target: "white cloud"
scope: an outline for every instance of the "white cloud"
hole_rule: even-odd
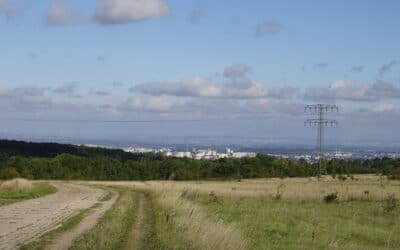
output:
[[[390,83],[382,81],[377,81],[372,84],[368,85],[364,85],[356,84],[355,82],[346,80],[339,80],[334,82],[330,85],[326,87],[322,87],[310,88],[306,90],[305,95],[305,99],[320,100],[335,100],[358,101],[363,101],[372,102],[377,101],[383,99],[400,98],[400,88]]]
[[[153,18],[160,18],[169,15],[169,8],[167,4],[162,0],[98,0],[98,3],[95,15],[95,19],[99,22],[103,24],[122,24],[132,22],[137,22]]]
[[[75,24],[81,20],[81,16],[78,12],[77,10],[73,9],[69,6],[63,1],[55,1],[50,4],[46,12],[45,18],[45,22],[49,25],[59,26],[63,26]]]
[[[101,96],[106,96],[110,95],[110,93],[106,91],[102,90],[95,89],[91,89],[89,92],[90,95]]]
[[[0,103],[3,108],[9,112],[17,112],[35,110],[41,109],[45,109],[53,103],[51,98],[46,95],[48,88],[42,88],[31,85],[32,86],[22,86],[16,87],[12,89],[0,89]]]
[[[160,113],[173,111],[172,110],[174,105],[174,102],[164,97],[150,97],[138,96],[135,96],[128,98],[125,102],[120,105],[119,104],[119,109],[123,111],[127,111],[130,112],[134,111],[139,112],[160,112]]]
[[[268,36],[276,34],[282,31],[283,30],[283,26],[279,21],[275,20],[265,20],[265,21],[258,23],[256,30],[256,35],[257,37]]]
[[[400,110],[393,104],[391,103],[378,103],[372,107],[372,110],[375,112],[381,113],[382,112],[391,112]]]
[[[364,71],[365,67],[366,66],[360,65],[356,66],[354,66],[351,68],[351,72],[359,73]]]
[[[20,17],[24,15],[25,10],[29,7],[31,0],[11,0],[13,1],[7,0],[0,0],[0,18],[2,14],[8,19],[10,19],[16,17]]]
[[[112,86],[115,87],[121,87],[125,84],[123,82],[119,81],[114,81],[113,83],[112,81]]]
[[[75,82],[69,82],[57,87],[52,91],[57,94],[64,95],[72,97],[81,97],[76,93],[79,87],[77,83]]]
[[[266,88],[265,86],[248,79],[243,79],[228,81],[223,84],[218,84],[199,76],[192,76],[177,82],[156,82],[139,84],[130,88],[130,92],[134,92],[154,96],[163,96],[190,97],[222,98],[243,99],[264,97],[277,98],[287,98],[293,95],[298,89],[289,87],[277,88]]]
[[[235,64],[225,68],[224,72],[224,76],[228,78],[244,77],[248,73],[252,70],[251,69],[248,65],[242,64]]]

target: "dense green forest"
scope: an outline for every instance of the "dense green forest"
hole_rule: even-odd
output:
[[[317,165],[309,163],[302,159],[297,161],[279,158],[261,154],[254,158],[232,159],[223,159],[211,161],[203,161],[188,159],[167,158],[159,154],[137,154],[127,153],[121,150],[116,150],[50,143],[30,143],[2,140],[0,144],[0,179],[7,179],[17,177],[22,177],[32,179],[72,179],[95,180],[186,180],[213,179],[231,179],[277,177],[294,177],[315,176],[317,172]],[[328,174],[337,175],[347,175],[363,173],[374,173],[387,175],[391,178],[400,178],[400,160],[386,158],[363,161],[359,160],[349,161],[334,159],[326,163]]]

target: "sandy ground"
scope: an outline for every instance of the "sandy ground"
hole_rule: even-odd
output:
[[[116,192],[112,192],[113,196],[109,201],[100,202],[99,201],[100,205],[94,208],[88,216],[84,217],[82,221],[75,227],[71,230],[64,233],[54,239],[46,248],[50,250],[67,250],[73,245],[74,241],[78,239],[81,235],[85,233],[94,227],[102,216],[104,215],[106,211],[110,209],[120,195]]]
[[[105,195],[106,191],[101,189],[84,186],[80,185],[63,183],[53,183],[58,189],[57,193],[35,199],[24,201],[0,207],[0,249],[15,249],[18,245],[29,242],[38,238],[47,232],[52,230],[58,227],[62,221],[76,214],[82,209],[87,209],[97,203],[99,198]]]

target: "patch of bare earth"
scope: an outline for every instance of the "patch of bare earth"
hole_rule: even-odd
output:
[[[44,234],[60,226],[63,221],[76,214],[83,209],[90,208],[99,201],[97,200],[107,192],[101,189],[81,185],[62,183],[54,183],[58,190],[56,193],[36,199],[18,202],[13,204],[0,207],[0,249],[16,249],[19,245],[28,243],[39,238]]]

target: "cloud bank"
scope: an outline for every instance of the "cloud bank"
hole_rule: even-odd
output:
[[[164,17],[168,15],[170,11],[168,5],[164,1],[160,0],[98,0],[97,8],[95,15],[95,20],[102,24],[110,25],[115,24],[121,24],[144,21],[144,20]]]

